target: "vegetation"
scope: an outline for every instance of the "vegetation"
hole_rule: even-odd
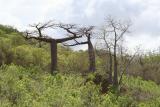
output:
[[[41,42],[34,39],[27,40],[23,33],[19,32],[15,29],[9,26],[5,26],[1,25],[0,28],[0,107],[160,107],[160,85],[159,87],[160,80],[159,78],[160,74],[160,69],[159,65],[160,59],[160,53],[151,53],[143,55],[137,54],[133,55],[129,55],[126,53],[121,53],[122,51],[119,52],[119,45],[122,48],[121,42],[116,42],[118,43],[117,48],[116,58],[117,64],[117,73],[118,87],[116,87],[111,83],[109,78],[112,73],[111,79],[113,79],[114,73],[113,73],[115,65],[113,60],[111,64],[109,59],[114,59],[115,57],[113,53],[113,49],[109,42],[106,38],[105,46],[109,44],[107,47],[96,48],[95,57],[95,65],[96,69],[91,71],[87,68],[90,68],[90,59],[88,51],[74,51],[69,47],[64,46],[61,44],[57,44],[57,68],[54,74],[50,74],[51,63],[50,46],[48,43],[41,41]],[[79,40],[76,45],[81,43]]]
[[[48,73],[45,73],[38,67],[27,68],[27,69],[20,66],[13,65],[7,66],[3,65],[0,70],[0,106],[3,107],[40,107],[96,107],[123,107],[134,106],[141,107],[145,106],[150,107],[156,107],[160,106],[160,86],[156,85],[153,81],[144,81],[140,78],[129,77],[129,78],[125,77],[123,87],[121,90],[121,95],[117,97],[117,95],[112,93],[112,88],[107,94],[101,94],[100,90],[100,86],[96,85],[91,81],[86,82],[84,77],[79,75],[71,74],[64,74],[58,73],[57,75],[53,76]],[[91,73],[90,76],[94,76]]]

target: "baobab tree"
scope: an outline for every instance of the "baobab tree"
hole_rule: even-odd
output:
[[[74,39],[75,43],[68,45],[69,44],[64,44],[64,46],[74,46],[87,44],[88,46],[88,50],[89,64],[89,69],[88,70],[92,72],[95,72],[96,68],[95,59],[95,54],[93,45],[91,41],[92,31],[94,27],[92,26],[88,27],[84,27],[80,29],[80,33],[81,31],[83,35],[84,33],[85,38],[87,38],[87,40],[85,41],[80,41],[75,39],[77,38]]]
[[[37,40],[41,42],[44,41],[42,42],[50,43],[51,51],[51,74],[54,74],[54,71],[58,70],[57,69],[57,44],[60,43],[61,43],[71,40],[82,37],[83,35],[79,30],[79,29],[76,25],[72,24],[56,24],[51,21],[48,22],[43,24],[41,23],[35,24],[30,26],[36,29],[35,30],[28,32],[30,31],[26,31],[24,36],[25,36],[26,39],[33,39]],[[53,38],[45,35],[44,33],[43,35],[43,31],[49,28],[53,29],[57,28],[61,28],[67,32],[67,37],[64,37],[60,39]]]

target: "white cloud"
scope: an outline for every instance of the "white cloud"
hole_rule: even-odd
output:
[[[1,13],[0,22],[2,24],[12,25],[14,26],[21,30],[25,30],[28,25],[37,22],[41,22],[53,19],[64,22],[70,23],[89,24],[98,25],[103,23],[105,16],[110,15],[117,16],[115,17],[122,18],[128,18],[132,20],[133,25],[131,29],[132,33],[132,36],[127,37],[128,45],[132,50],[136,45],[137,44],[142,44],[144,48],[149,49],[151,49],[160,45],[159,40],[160,30],[160,1],[158,0],[0,0],[0,15]],[[148,46],[148,41],[150,41],[150,43]]]
[[[134,50],[135,52],[135,48],[139,47],[141,49],[145,51],[154,50],[158,49],[160,45],[159,46],[160,36],[157,36],[153,37],[149,35],[145,34],[138,34],[140,35],[132,36],[127,36],[126,39],[126,43],[124,44],[126,44],[128,48],[131,48],[129,50],[133,52]]]

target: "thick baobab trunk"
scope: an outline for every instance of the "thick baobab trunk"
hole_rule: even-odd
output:
[[[94,72],[96,70],[95,57],[94,49],[92,44],[90,40],[90,36],[88,36],[88,47],[89,61],[89,71]]]
[[[53,39],[51,42],[51,74],[54,74],[54,71],[58,70],[57,69],[57,45],[56,40]]]

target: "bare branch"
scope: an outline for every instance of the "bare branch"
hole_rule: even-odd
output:
[[[74,24],[65,24],[59,23],[61,24],[57,24],[57,27],[61,28],[68,32],[68,33],[73,35],[75,38],[78,34],[78,32],[74,30],[77,30],[77,26]]]
[[[26,39],[34,39],[46,42],[51,42],[51,38],[47,37],[49,36],[38,37],[31,35],[33,34],[27,31],[24,33],[25,40]]]
[[[86,42],[82,42],[78,43],[80,42],[77,43],[68,45],[69,44],[62,44],[65,46],[74,46],[79,45],[88,44],[87,40]]]

